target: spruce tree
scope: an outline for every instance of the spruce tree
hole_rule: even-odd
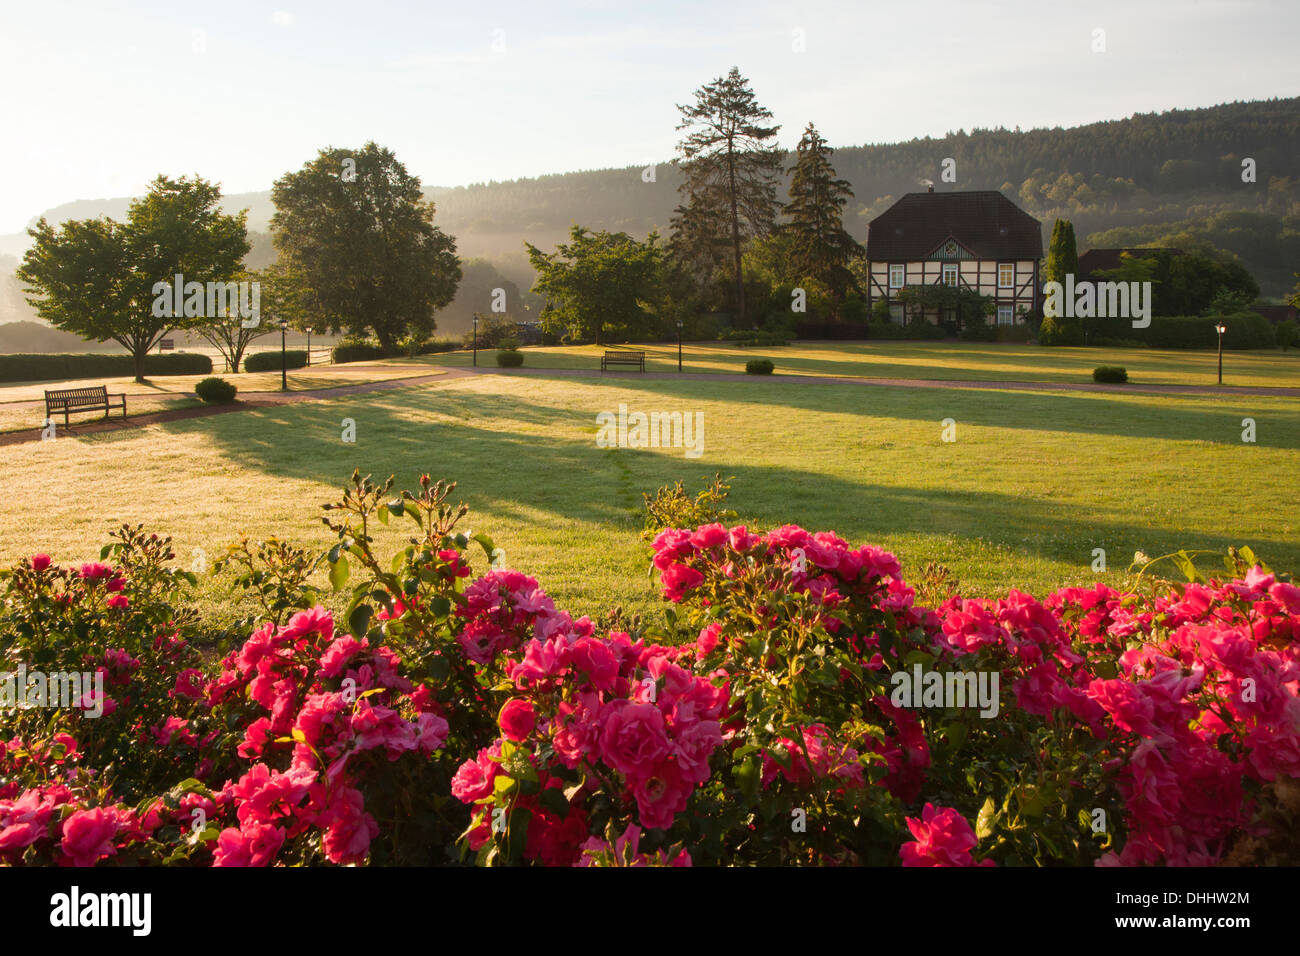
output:
[[[726,77],[721,77],[696,91],[696,102],[689,106],[677,105],[683,119],[677,128],[691,131],[681,143],[683,181],[679,189],[686,202],[675,209],[673,232],[682,234],[676,246],[710,254],[717,248],[722,233],[730,247],[736,306],[736,326],[746,326],[742,257],[742,241],[771,233],[780,206],[776,196],[776,180],[781,171],[783,151],[770,143],[781,127],[763,125],[773,114],[759,105],[747,81],[734,66]]]
[[[838,178],[830,160],[833,151],[815,129],[810,122],[798,144],[796,164],[791,168],[790,200],[785,209],[787,220],[781,230],[791,241],[791,267],[795,274],[818,281],[830,291],[837,312],[849,286],[856,286],[856,282],[848,267],[849,260],[862,253],[862,247],[843,229],[843,208],[854,195],[848,182]]]

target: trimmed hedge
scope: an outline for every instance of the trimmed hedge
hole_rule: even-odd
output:
[[[332,361],[337,364],[378,359],[385,357],[382,350],[377,344],[363,342],[359,343],[345,343],[335,346],[331,352]]]
[[[1223,347],[1230,350],[1269,349],[1276,347],[1277,341],[1273,326],[1263,315],[1253,312],[1222,316],[1154,316],[1148,328],[1132,328],[1132,319],[1112,318],[1098,318],[1079,320],[1090,332],[1089,343],[1121,339],[1136,340],[1149,347],[1160,348],[1217,349],[1218,339],[1214,326],[1222,321],[1226,328],[1223,338]]]
[[[63,353],[59,354],[16,354],[0,355],[0,382],[15,382],[134,376],[135,370],[132,355],[120,353]],[[144,374],[157,376],[209,374],[213,371],[211,359],[206,355],[195,353],[148,354],[144,364]]]
[[[279,371],[282,367],[281,351],[277,350],[267,350],[250,355],[244,360],[243,367],[246,372]],[[284,358],[284,366],[290,369],[306,367],[308,358],[306,350],[286,350]]]
[[[746,362],[746,374],[769,375],[773,373],[774,369],[774,363],[768,359],[752,359]]]
[[[496,354],[496,362],[499,367],[519,367],[523,365],[524,361],[524,354],[516,349],[500,350]]]
[[[1128,381],[1127,371],[1124,367],[1103,365],[1096,367],[1093,371],[1092,375],[1094,382],[1101,383],[1124,383]]]
[[[194,389],[200,399],[209,404],[227,403],[233,401],[237,392],[237,387],[224,379],[217,377],[209,377],[200,381]]]
[[[890,321],[873,320],[868,327],[868,339],[901,340],[905,338],[905,328]]]

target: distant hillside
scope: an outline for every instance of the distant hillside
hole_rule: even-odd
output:
[[[1163,241],[1169,235],[1191,236],[1238,255],[1259,279],[1264,295],[1276,297],[1293,288],[1300,256],[1300,97],[1146,114],[1066,129],[964,131],[901,143],[838,148],[833,159],[839,174],[850,182],[857,197],[845,214],[849,229],[861,240],[868,221],[903,194],[932,179],[938,189],[999,189],[1044,223],[1045,238],[1055,216],[1072,218],[1083,248],[1119,241]],[[522,242],[548,247],[565,238],[572,223],[644,236],[653,229],[666,233],[677,197],[678,171],[667,161],[656,168],[654,182],[644,182],[641,167],[577,172],[452,188],[428,187],[427,194],[437,205],[436,223],[456,237],[461,257],[486,260],[524,291],[533,283]],[[124,216],[128,198],[68,203],[44,214],[52,221],[101,215]],[[268,192],[231,195],[223,203],[228,210],[249,208],[249,229],[265,233],[272,210]],[[462,297],[448,314],[460,318],[488,305]],[[1243,184],[1241,161],[1248,157],[1255,161],[1257,182]],[[255,238],[255,257],[268,260],[273,251],[265,236]],[[955,159],[956,183],[942,182],[942,161]],[[0,253],[14,250],[16,237],[0,237]],[[1245,220],[1224,213],[1251,213]]]

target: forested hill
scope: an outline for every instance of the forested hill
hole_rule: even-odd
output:
[[[939,189],[999,189],[1044,223],[1045,239],[1055,216],[1072,218],[1082,248],[1145,243],[1191,246],[1202,241],[1238,255],[1256,275],[1266,296],[1278,297],[1294,287],[1293,271],[1300,265],[1300,101],[1299,97],[1148,114],[1067,129],[977,130],[899,143],[837,148],[833,160],[839,174],[850,182],[857,197],[845,214],[848,228],[861,239],[868,221],[904,193],[921,189],[928,179]],[[522,242],[548,246],[565,238],[572,223],[642,235],[656,228],[665,234],[677,199],[678,174],[667,158],[649,174],[640,167],[576,172],[451,188],[430,187],[427,195],[437,203],[437,224],[455,236],[462,257],[486,258],[524,290],[533,283]],[[107,215],[124,217],[128,199],[73,202],[44,213],[51,221]],[[227,196],[227,209],[249,208],[249,229],[264,233],[272,210],[268,192]],[[265,235],[255,236],[254,265],[262,265],[274,254]],[[782,130],[783,139],[792,140],[807,122],[821,119],[815,112]],[[1242,182],[1242,159],[1255,160],[1256,182]],[[16,237],[0,237],[0,253],[18,254]],[[956,183],[943,181],[943,160],[955,160]],[[0,321],[27,316],[0,314]]]

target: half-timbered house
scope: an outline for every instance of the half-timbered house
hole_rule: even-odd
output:
[[[999,325],[1020,324],[1041,306],[1040,262],[1043,254],[1041,223],[996,191],[935,192],[932,186],[927,193],[909,193],[870,222],[865,252],[869,263],[869,296],[871,305],[882,299],[890,304],[893,320],[901,324],[906,320],[897,294],[912,285],[943,283],[973,290],[990,297],[996,306],[992,320]],[[954,318],[930,309],[925,318],[936,324]]]

